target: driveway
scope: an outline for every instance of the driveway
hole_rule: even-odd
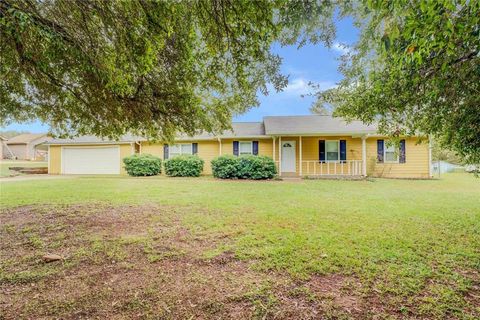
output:
[[[4,183],[11,182],[20,181],[41,180],[63,179],[72,178],[76,176],[60,175],[36,174],[33,174],[31,175],[21,175],[5,177],[0,177],[0,183]]]

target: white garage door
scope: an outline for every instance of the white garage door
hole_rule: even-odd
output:
[[[67,174],[120,174],[120,153],[119,146],[103,146],[101,147],[84,148],[82,147],[63,147],[62,154],[62,165],[63,169],[62,173]]]

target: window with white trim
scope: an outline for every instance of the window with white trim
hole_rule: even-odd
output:
[[[339,161],[340,157],[340,152],[339,141],[337,140],[333,140],[331,141],[326,141],[325,143],[326,161]]]
[[[386,142],[384,148],[384,156],[385,162],[398,162],[399,160],[399,151],[394,144],[390,145],[389,146]]]
[[[253,154],[253,145],[252,141],[240,141],[239,144],[239,155],[249,155]]]
[[[183,155],[192,155],[193,153],[192,143],[185,143],[181,144],[175,144],[169,147],[169,156],[172,158],[176,156]]]

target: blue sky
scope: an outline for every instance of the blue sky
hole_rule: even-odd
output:
[[[261,121],[263,116],[270,115],[301,115],[310,114],[309,109],[315,98],[309,96],[303,97],[301,96],[312,91],[308,84],[310,82],[318,84],[321,89],[327,89],[335,85],[335,83],[341,79],[341,76],[337,70],[339,63],[338,59],[344,50],[341,44],[350,44],[356,41],[358,37],[358,30],[353,26],[351,19],[344,19],[337,22],[337,39],[333,47],[329,49],[321,44],[313,45],[307,45],[299,49],[292,46],[286,47],[274,46],[272,50],[283,58],[282,73],[289,76],[289,85],[281,92],[271,91],[268,96],[259,95],[260,106],[252,109],[248,112],[235,118],[234,121]],[[6,127],[0,128],[0,130],[19,130],[30,131],[35,133],[48,131],[49,127],[39,122],[18,124],[17,122]]]

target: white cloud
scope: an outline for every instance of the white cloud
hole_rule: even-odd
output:
[[[286,88],[285,87],[283,91],[286,93],[302,95],[300,94],[307,94],[311,92],[312,90],[311,86],[309,85],[309,81],[306,80],[302,78],[297,78],[295,79],[289,82],[289,83]]]
[[[299,97],[303,95],[315,94],[319,90],[326,90],[337,87],[336,81],[325,80],[321,81],[311,81],[305,78],[296,78],[289,81],[288,85],[281,91],[277,93],[271,84],[267,85],[267,89],[270,91],[270,96],[278,99],[293,98]]]
[[[320,81],[315,83],[318,88],[319,89],[323,91],[324,90],[333,89],[331,88],[335,88],[339,85],[334,81],[330,81],[326,80],[328,81]]]
[[[345,55],[351,53],[351,48],[350,48],[347,46],[338,42],[336,42],[332,45],[332,49],[337,52],[341,54],[341,55]]]

